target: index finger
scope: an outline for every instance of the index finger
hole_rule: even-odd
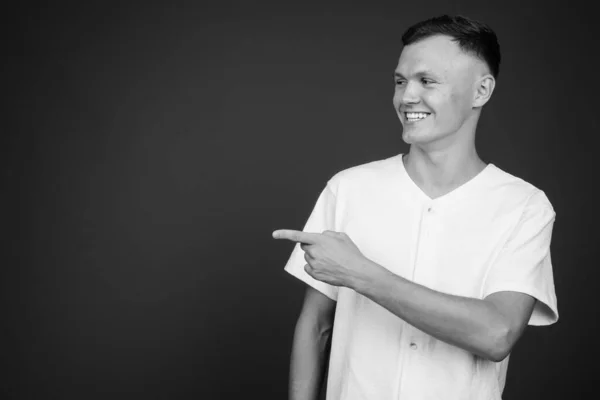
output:
[[[296,242],[308,244],[315,244],[317,241],[320,234],[316,233],[311,233],[294,230],[277,230],[273,232],[273,238],[278,239],[285,239],[290,240]]]

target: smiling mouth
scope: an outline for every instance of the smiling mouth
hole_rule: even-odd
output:
[[[431,113],[421,112],[405,112],[404,114],[407,121],[408,122],[417,122],[422,120],[428,117]]]

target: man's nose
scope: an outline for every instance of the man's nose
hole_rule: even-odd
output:
[[[418,103],[419,101],[419,95],[418,86],[416,83],[412,82],[408,82],[402,94],[402,103],[407,104],[411,104]]]

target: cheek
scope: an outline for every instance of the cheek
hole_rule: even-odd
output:
[[[453,109],[457,111],[466,111],[471,109],[471,99],[468,92],[461,93],[455,92],[451,93],[448,100]]]
[[[451,120],[456,119],[459,115],[463,114],[464,102],[464,97],[451,93],[441,93],[437,92],[423,98],[426,105],[430,107],[436,114],[436,120]]]
[[[440,117],[447,113],[447,107],[448,99],[442,93],[436,92],[429,93],[424,93],[421,97],[422,102],[426,108],[434,112],[436,116],[436,119]]]

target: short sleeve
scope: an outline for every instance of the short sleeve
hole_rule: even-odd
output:
[[[304,232],[321,233],[326,230],[335,230],[335,209],[336,199],[334,193],[327,185],[320,194],[314,207],[303,229]],[[288,261],[284,268],[284,270],[332,299],[337,301],[338,287],[316,280],[306,273],[304,267],[307,263],[304,257],[304,252],[298,242],[294,248]]]
[[[483,287],[483,297],[502,291],[515,291],[528,294],[537,299],[532,315],[529,321],[529,325],[549,325],[555,323],[558,319],[557,301],[555,291],[550,250],[551,238],[555,217],[555,213],[549,201],[542,191],[538,191],[530,197],[518,223],[498,257],[489,270]]]

